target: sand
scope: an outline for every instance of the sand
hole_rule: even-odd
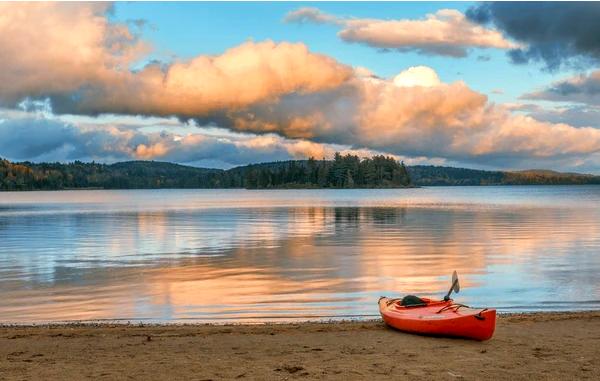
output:
[[[600,379],[600,312],[580,313],[551,313],[503,316],[498,319],[496,334],[489,342],[479,342],[457,339],[423,337],[394,331],[379,321],[261,325],[187,325],[148,326],[128,325],[63,325],[16,327],[0,327],[0,380],[77,380],[81,379],[110,380],[296,380],[390,380],[394,379],[439,380],[472,379],[545,380]]]

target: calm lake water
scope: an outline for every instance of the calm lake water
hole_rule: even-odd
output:
[[[0,322],[32,322],[109,319],[164,321],[272,321],[341,318],[372,318],[377,316],[377,297],[409,293],[441,297],[448,287],[451,271],[459,271],[462,289],[456,300],[470,305],[496,307],[503,311],[600,309],[600,186],[508,186],[500,187],[441,187],[387,190],[165,190],[81,191],[0,193]]]

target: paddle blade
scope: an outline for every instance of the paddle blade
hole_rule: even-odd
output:
[[[444,297],[445,302],[446,301],[450,300],[450,296],[453,291],[457,294],[460,290],[460,287],[457,273],[455,270],[452,275],[452,284],[448,292]]]
[[[455,270],[452,275],[452,285],[453,285],[452,289],[455,293],[459,293],[460,289],[460,286],[457,273]]]

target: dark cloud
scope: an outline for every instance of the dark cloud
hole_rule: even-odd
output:
[[[269,161],[288,160],[296,158],[319,157],[330,157],[335,150],[340,150],[345,147],[328,146],[303,140],[290,140],[271,134],[261,135],[232,133],[225,130],[198,130],[180,135],[168,131],[150,132],[117,124],[95,124],[83,121],[80,125],[64,121],[59,118],[37,112],[8,111],[0,109],[0,157],[15,161],[70,161],[74,160],[108,162],[131,160],[161,160],[185,164],[215,166],[224,168],[251,163]]]
[[[470,8],[466,14],[469,19],[480,24],[493,24],[506,35],[527,46],[509,51],[509,56],[515,64],[523,64],[532,61],[542,61],[548,70],[556,70],[563,64],[579,66],[597,63],[600,59],[600,3],[596,2],[490,2],[477,5]]]
[[[129,156],[119,147],[119,137],[101,130],[81,131],[72,125],[55,120],[40,118],[17,118],[3,121],[0,125],[0,152],[2,156],[14,160],[64,161],[80,159],[92,159],[100,157],[107,161],[124,159]],[[147,141],[138,135],[135,140],[142,142]]]
[[[531,112],[530,115],[539,120],[554,123],[564,123],[578,127],[584,127],[591,126],[596,128],[600,128],[599,122],[600,120],[600,108],[581,106],[575,106],[566,108],[550,109],[540,108]]]
[[[526,103],[519,103],[517,104],[510,104],[506,106],[512,111],[532,112],[539,111],[542,107],[536,104]]]
[[[346,85],[333,90],[308,94],[291,94],[281,97],[276,103],[270,102],[263,102],[241,110],[229,110],[194,119],[200,125],[212,123],[218,126],[241,132],[247,131],[257,133],[273,133],[292,139],[307,139],[319,143],[354,145],[358,148],[362,148],[361,144],[356,144],[358,139],[356,135],[356,111],[360,106],[361,98],[357,87]]]
[[[509,106],[511,111],[524,113],[538,120],[543,122],[567,124],[576,127],[592,127],[600,129],[600,107],[596,107],[587,105],[583,105],[560,107],[545,107],[538,104],[528,103],[521,103],[519,104],[513,104]]]
[[[289,12],[284,18],[284,22],[289,23],[294,23],[305,24],[310,23],[321,24],[332,23],[334,24],[343,22],[342,19],[332,15],[330,15],[314,7],[303,7],[293,11]]]
[[[582,74],[556,82],[552,84],[544,89],[523,95],[522,99],[530,99],[580,103],[592,105],[600,106],[600,70],[586,74]]]
[[[0,125],[0,156],[16,161],[71,161],[76,160],[110,162],[137,159],[158,159],[181,163],[191,163],[209,159],[218,159],[223,167],[267,160],[285,160],[293,158],[284,145],[276,144],[265,144],[256,148],[240,142],[196,135],[189,139],[175,140],[173,134],[165,132],[155,133],[145,133],[124,129],[95,127],[83,128],[59,120],[40,117],[22,117],[1,120]]]

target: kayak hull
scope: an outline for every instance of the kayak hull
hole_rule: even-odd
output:
[[[401,331],[406,332],[425,335],[467,338],[481,341],[490,339],[494,333],[496,321],[496,309],[475,309],[455,304],[451,301],[439,301],[424,299],[426,306],[401,306],[399,300],[382,297],[379,301],[379,307],[381,315],[386,324]]]

